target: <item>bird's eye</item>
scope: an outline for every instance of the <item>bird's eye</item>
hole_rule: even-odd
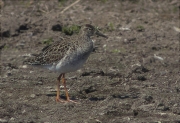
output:
[[[87,29],[91,31],[93,29],[89,28]]]

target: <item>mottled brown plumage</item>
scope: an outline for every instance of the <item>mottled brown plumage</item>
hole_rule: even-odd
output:
[[[25,61],[24,63],[27,64],[44,68],[46,68],[55,72],[57,72],[61,75],[58,78],[58,84],[56,101],[61,101],[59,97],[59,83],[62,76],[62,81],[64,85],[66,93],[67,99],[67,101],[71,101],[69,98],[65,83],[65,73],[72,72],[77,70],[81,68],[89,56],[93,49],[93,43],[90,37],[96,34],[97,35],[107,38],[108,37],[104,35],[99,32],[96,28],[89,24],[87,24],[81,28],[80,35],[76,36],[72,36],[71,38],[64,39],[60,41],[55,42],[52,44],[44,48],[40,54],[33,58],[31,58]]]

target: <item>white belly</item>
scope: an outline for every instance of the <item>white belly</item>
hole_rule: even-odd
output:
[[[81,68],[86,61],[88,57],[90,54],[90,53],[88,54],[84,57],[77,56],[75,55],[68,57],[69,58],[66,57],[61,60],[60,61],[56,66],[55,69],[56,72],[60,73],[64,73],[73,72]]]
[[[92,51],[93,47],[92,41],[91,43],[90,41],[91,45],[90,46],[88,45],[89,46],[85,49],[82,49],[81,47],[74,51],[73,52],[69,50],[64,57],[65,58],[62,58],[59,62],[55,63],[49,67],[47,68],[50,70],[57,72],[61,74],[62,73],[66,73],[75,71],[81,68],[86,61]]]
[[[79,60],[81,61],[77,61],[75,64],[75,61],[72,65],[72,63],[69,63],[63,64],[63,62],[61,62],[57,64],[55,70],[56,68],[56,72],[61,73],[66,73],[75,71],[81,68],[85,62],[85,60]]]

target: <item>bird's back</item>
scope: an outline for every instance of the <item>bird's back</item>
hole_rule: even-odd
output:
[[[88,40],[90,41],[83,41],[86,40],[86,39],[78,37],[73,37],[75,38],[70,38],[59,41],[57,41],[50,45],[45,47],[40,54],[35,57],[29,59],[24,62],[25,64],[32,65],[38,67],[47,68],[53,71],[60,71],[58,72],[68,71],[66,72],[74,71],[80,68],[84,63],[87,59],[91,52],[93,48],[93,46],[92,42],[90,38]]]
[[[49,45],[42,49],[42,52],[36,56],[25,61],[24,64],[33,65],[50,65],[57,62],[61,59],[62,59],[65,54],[69,49],[70,42],[67,41],[67,42],[64,40],[60,40],[62,41],[57,41],[52,44]]]

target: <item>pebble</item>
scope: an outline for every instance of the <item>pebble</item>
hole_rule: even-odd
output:
[[[11,117],[9,121],[14,121],[16,119],[13,117]]]
[[[7,71],[7,76],[11,76],[12,75],[11,71]]]
[[[17,43],[16,46],[16,48],[22,47],[23,48],[25,44],[23,43]]]
[[[35,98],[36,95],[35,94],[31,94],[30,96],[31,98]]]
[[[0,119],[0,123],[8,123],[8,121],[4,119]]]
[[[23,80],[20,82],[24,83],[28,83],[28,80]]]
[[[30,71],[30,73],[33,73],[35,71]]]
[[[73,77],[69,77],[68,79],[73,80],[73,79],[77,79],[77,76],[71,76]]]
[[[36,85],[43,85],[43,82],[42,81],[38,81]]]
[[[20,65],[19,68],[23,68],[23,69],[27,68],[27,65]]]

